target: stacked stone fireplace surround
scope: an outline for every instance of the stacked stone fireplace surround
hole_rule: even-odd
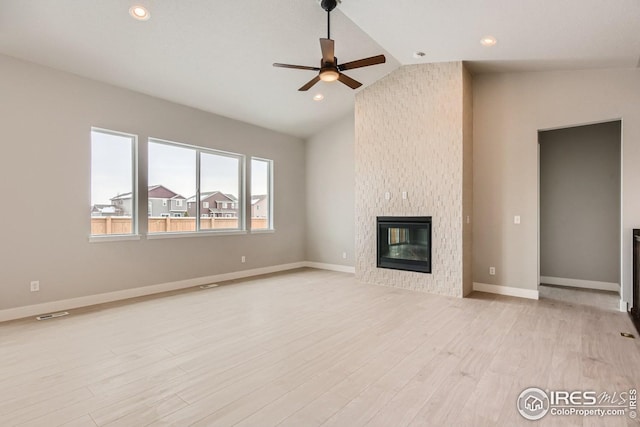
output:
[[[472,115],[471,76],[461,62],[403,66],[357,94],[355,110],[356,243],[356,277],[363,282],[457,297],[461,297],[471,292],[472,180]],[[432,216],[432,274],[376,268],[376,216]],[[406,200],[401,196],[406,191]]]

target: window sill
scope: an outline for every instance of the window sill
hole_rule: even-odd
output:
[[[275,229],[271,228],[273,229],[253,229],[249,232],[252,234],[270,234],[275,233]]]
[[[147,234],[147,240],[166,239],[177,238],[200,237],[222,236],[233,235],[243,235],[248,233],[243,230],[234,230],[232,231],[212,231],[190,232],[182,232],[160,233]]]
[[[112,242],[119,241],[137,241],[141,239],[141,235],[95,235],[93,236],[89,236],[89,242],[92,243]]]

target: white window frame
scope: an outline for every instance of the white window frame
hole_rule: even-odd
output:
[[[167,199],[162,199],[162,206],[165,207],[166,207],[168,203]]]
[[[209,202],[202,202],[202,208],[205,209],[209,209]]]
[[[127,234],[115,234],[95,235],[91,234],[91,224],[89,221],[89,242],[127,240],[140,240],[139,232],[138,207],[138,135],[102,128],[92,126],[90,134],[94,132],[110,135],[129,138],[131,139],[132,182],[131,221],[132,219],[131,233]],[[90,178],[93,172],[91,170]],[[121,205],[123,201],[119,201]]]
[[[215,235],[236,234],[242,234],[246,233],[246,217],[244,209],[238,210],[238,228],[230,229],[200,229],[201,207],[200,199],[201,189],[200,185],[201,167],[201,153],[234,158],[238,160],[238,200],[245,200],[245,168],[246,158],[243,154],[229,152],[198,146],[167,140],[158,138],[150,137],[148,143],[162,144],[175,147],[193,150],[196,152],[196,181],[195,210],[196,230],[185,232],[170,232],[148,233],[146,238],[162,238],[169,236]]]
[[[251,229],[251,233],[270,232],[275,232],[274,221],[274,189],[273,185],[274,181],[273,177],[274,165],[274,161],[270,159],[263,158],[254,156],[249,159],[252,161],[254,160],[266,162],[268,164],[267,177],[267,188],[268,192],[267,196],[268,210],[268,227],[263,229]],[[251,189],[250,197],[253,198],[253,189]],[[253,170],[250,172],[253,173]]]
[[[177,199],[175,200],[176,204],[176,207],[182,207],[182,201],[181,199]]]

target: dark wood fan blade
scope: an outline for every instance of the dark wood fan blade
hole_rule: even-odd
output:
[[[323,63],[334,63],[335,57],[334,44],[334,40],[321,38],[320,41],[323,59]]]
[[[273,66],[276,67],[305,70],[318,71],[320,70],[320,68],[314,67],[295,65],[276,63],[274,63]]]
[[[353,89],[356,89],[362,85],[361,83],[349,77],[344,74],[340,73],[338,79],[339,81]]]
[[[310,89],[313,86],[320,81],[320,79],[319,75],[313,79],[300,88],[299,91],[306,91]]]
[[[386,59],[384,55],[380,55],[372,57],[358,60],[342,64],[338,66],[338,70],[341,71],[359,68],[385,63]]]

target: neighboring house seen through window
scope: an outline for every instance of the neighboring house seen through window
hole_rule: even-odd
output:
[[[148,220],[148,233],[183,232],[191,232],[196,231],[196,224],[194,218],[188,218],[187,210],[178,206],[177,201],[186,199],[190,194],[194,194],[196,190],[196,166],[197,150],[191,147],[173,144],[149,138],[148,149],[148,194],[149,204],[152,208],[153,214]],[[173,203],[163,203],[170,199]]]
[[[91,229],[90,234],[94,236],[113,235],[132,235],[137,234],[136,212],[137,204],[136,184],[137,180],[136,158],[137,154],[137,137],[133,135],[101,129],[92,128],[91,133]]]
[[[149,183],[157,183],[154,187],[157,194],[152,194],[150,186],[149,201],[153,201],[155,197],[166,197],[176,202],[165,215],[154,207],[154,213],[160,213],[159,217],[150,217],[149,222],[149,233],[183,232],[206,231],[223,229],[236,230],[244,229],[241,212],[236,209],[217,209],[218,203],[225,202],[236,202],[242,195],[242,172],[243,156],[209,149],[154,139],[149,139]]]
[[[214,230],[244,230],[249,226],[255,230],[273,230],[273,160],[253,157],[248,165],[243,155],[150,138],[148,144],[147,209],[138,213],[137,136],[114,131],[91,128],[91,236],[119,235],[123,239],[137,239],[139,216],[146,221],[148,234],[191,232],[210,232]],[[251,171],[251,181],[245,183],[245,166]],[[250,184],[250,203],[244,196]]]

